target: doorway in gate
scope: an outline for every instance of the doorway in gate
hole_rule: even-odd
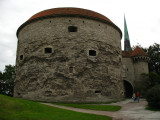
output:
[[[124,91],[125,94],[126,99],[127,98],[131,98],[133,93],[133,87],[130,82],[129,82],[125,80],[123,81],[124,85],[125,93]]]

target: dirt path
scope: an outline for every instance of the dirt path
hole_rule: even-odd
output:
[[[104,115],[113,117],[113,120],[160,120],[160,111],[157,112],[145,110],[145,105],[146,107],[147,103],[145,100],[141,100],[140,103],[134,102],[131,100],[127,100],[125,101],[124,101],[116,103],[112,103],[111,105],[118,105],[122,106],[122,109],[119,111],[115,112],[103,111],[91,110],[75,108],[63,106],[51,104],[49,103],[43,103],[41,104],[49,105],[51,106],[65,109],[79,112],[86,113],[101,115]]]

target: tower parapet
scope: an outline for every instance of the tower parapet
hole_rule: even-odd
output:
[[[132,57],[134,62],[138,62],[141,61],[145,62],[149,62],[150,58],[147,56],[135,56],[133,57]]]

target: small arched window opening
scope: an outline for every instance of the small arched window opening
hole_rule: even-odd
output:
[[[69,32],[77,32],[77,27],[73,26],[69,26],[68,29]]]
[[[73,73],[73,67],[69,67],[69,73]]]
[[[95,93],[101,93],[101,91],[100,90],[96,90]]]
[[[20,60],[23,60],[23,55],[20,55]]]
[[[89,50],[89,56],[96,56],[96,51],[94,50]]]
[[[52,53],[52,48],[46,48],[44,49],[45,53]]]

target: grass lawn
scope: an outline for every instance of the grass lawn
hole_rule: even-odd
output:
[[[111,120],[112,118],[110,117],[97,115],[81,113],[62,109],[48,106],[40,104],[40,103],[35,102],[27,100],[24,100],[16,98],[6,96],[2,95],[0,95],[0,120]]]
[[[146,109],[152,111],[160,111],[160,109],[149,107],[151,106],[147,106]]]
[[[72,104],[58,103],[52,103],[55,104],[65,106],[79,108],[88,109],[95,110],[110,111],[117,111],[121,109],[121,106],[113,105],[104,105],[98,104],[100,105],[94,104]]]

